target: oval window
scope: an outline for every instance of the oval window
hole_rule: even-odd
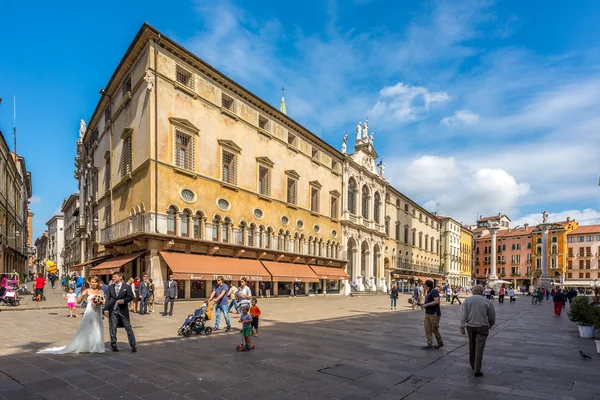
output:
[[[300,220],[298,220],[297,223],[297,227],[300,229],[304,228],[302,227],[304,226],[302,221]]]
[[[289,223],[289,218],[285,216],[282,216],[281,219],[282,224],[285,226],[287,226]]]
[[[228,210],[230,206],[229,202],[225,199],[222,198],[217,201],[217,205],[221,210],[226,211]]]
[[[316,233],[318,233],[320,231],[320,227],[318,225],[314,225],[314,226],[313,228]]]
[[[332,230],[331,235],[332,233],[332,237],[336,238],[337,236],[337,232],[336,230]]]
[[[253,212],[254,216],[258,219],[262,219],[264,215],[263,211],[257,208]]]
[[[195,200],[195,196],[194,192],[188,189],[183,189],[181,192],[181,196],[185,202],[192,202]]]

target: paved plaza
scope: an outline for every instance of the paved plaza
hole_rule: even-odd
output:
[[[246,353],[236,352],[235,347],[240,341],[238,318],[231,313],[234,332],[187,338],[177,337],[177,330],[184,319],[199,303],[177,303],[174,317],[163,317],[157,313],[145,316],[133,315],[132,320],[139,346],[138,353],[129,353],[124,330],[119,331],[120,353],[39,356],[35,351],[49,346],[66,344],[74,333],[80,320],[68,320],[66,308],[0,312],[0,398],[20,400],[37,399],[232,399],[423,399],[427,398],[482,399],[600,399],[600,354],[596,353],[594,340],[579,339],[576,326],[565,317],[553,318],[551,305],[532,306],[528,297],[519,297],[516,304],[495,304],[498,316],[497,325],[491,332],[486,349],[482,378],[474,378],[468,362],[468,346],[465,337],[458,332],[460,306],[443,303],[441,327],[445,348],[424,352],[423,312],[409,309],[406,296],[400,297],[398,310],[390,311],[387,296],[358,297],[332,297],[273,298],[258,301],[262,310],[260,338],[253,339],[257,349]],[[587,362],[578,356],[580,349],[594,358]],[[108,340],[108,323],[104,337]]]

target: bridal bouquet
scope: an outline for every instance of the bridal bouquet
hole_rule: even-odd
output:
[[[94,305],[101,306],[106,304],[106,300],[103,294],[98,294],[100,295],[95,295],[93,299],[92,298],[92,302]]]

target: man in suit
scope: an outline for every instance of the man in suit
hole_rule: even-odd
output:
[[[174,279],[173,273],[169,275],[169,280],[165,282],[164,291],[164,311],[162,315],[165,316],[167,315],[172,316],[174,304],[174,300],[178,298],[178,283]],[[169,311],[167,314],[167,309],[170,304]]]
[[[112,275],[113,280],[113,284],[108,287],[108,292],[104,309],[104,315],[109,318],[109,327],[111,342],[111,347],[112,351],[119,351],[117,347],[117,328],[122,327],[126,329],[129,343],[133,352],[137,352],[136,340],[129,319],[128,303],[132,301],[134,296],[132,288],[123,282],[123,277],[122,273],[118,272]]]
[[[148,300],[150,293],[149,287],[148,276],[143,274],[143,278],[138,288],[139,292],[140,304],[140,312],[139,310],[140,315],[145,315],[148,311]]]

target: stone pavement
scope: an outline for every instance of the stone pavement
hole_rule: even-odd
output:
[[[496,304],[499,324],[492,330],[487,344],[482,378],[473,377],[468,361],[466,338],[458,333],[460,306],[443,304],[441,328],[446,347],[433,351],[424,351],[423,314],[407,307],[406,295],[399,300],[399,311],[389,311],[387,296],[357,298],[340,297],[261,300],[261,337],[254,339],[256,350],[246,353],[235,352],[235,347],[240,341],[239,331],[187,338],[176,337],[177,329],[195,305],[190,303],[177,303],[174,317],[163,317],[156,313],[132,318],[139,345],[138,353],[127,352],[125,331],[119,331],[121,353],[39,356],[34,351],[48,346],[66,344],[75,331],[79,321],[66,318],[66,310],[39,310],[0,313],[0,399],[91,399],[95,398],[144,399],[407,399],[444,398],[477,399],[600,399],[600,354],[596,353],[594,340],[579,339],[576,326],[565,317],[553,318],[551,304],[532,306],[528,297],[519,297],[516,304]],[[592,356],[589,362],[578,356],[579,349]],[[233,326],[239,328],[238,318],[232,314]]]

